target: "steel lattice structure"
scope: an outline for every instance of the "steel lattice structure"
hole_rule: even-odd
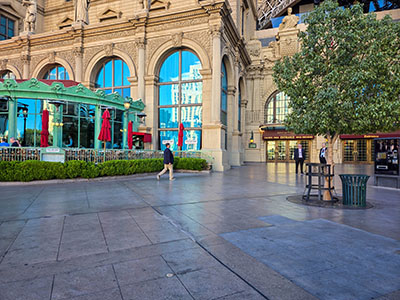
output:
[[[271,21],[271,19],[277,17],[281,15],[285,12],[287,8],[299,2],[299,0],[264,0],[260,5],[258,9],[258,21],[259,29],[262,29],[266,27]]]

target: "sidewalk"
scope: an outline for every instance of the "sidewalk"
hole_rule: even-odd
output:
[[[177,180],[171,183],[166,177],[158,181],[154,178],[118,178],[101,181],[68,183],[44,185],[1,186],[0,194],[0,299],[113,299],[347,299],[400,299],[400,190],[373,187],[371,178],[368,187],[368,199],[375,208],[364,210],[341,210],[297,205],[286,201],[286,196],[304,192],[305,177],[293,174],[294,165],[278,164],[249,164],[223,173],[200,174],[177,174]],[[336,173],[372,173],[371,166],[336,166]],[[340,179],[335,178],[336,191],[340,194]]]

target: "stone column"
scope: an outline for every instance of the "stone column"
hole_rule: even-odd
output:
[[[138,49],[138,96],[145,104],[145,62],[146,64],[145,57],[145,38],[140,38],[136,40],[136,42]]]
[[[102,118],[101,120],[102,114],[101,107],[100,105],[96,105],[95,108],[95,126],[94,143],[95,149],[101,149],[102,145],[101,146],[101,141],[98,140],[98,137],[100,133],[101,128],[101,124]]]
[[[53,146],[56,147],[62,147],[62,125],[62,119],[63,105],[60,105],[58,109],[57,109],[55,105],[53,105],[53,113],[55,117],[54,116],[53,129]]]
[[[15,98],[10,98],[8,102],[8,140],[10,143],[10,138],[13,137],[17,138],[16,137],[17,129],[17,103]]]
[[[73,53],[75,58],[75,81],[80,82],[81,84],[83,77],[83,48],[80,46],[76,46],[78,47],[74,47]]]
[[[23,63],[23,70],[22,79],[30,79],[30,55],[28,54],[22,54],[21,56],[21,60]]]
[[[212,67],[212,108],[211,110],[212,122],[219,124],[220,122],[220,117],[221,95],[221,29],[219,25],[214,25],[210,30],[212,37],[213,56]]]

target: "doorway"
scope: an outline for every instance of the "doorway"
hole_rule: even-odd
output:
[[[342,143],[343,163],[374,163],[374,144],[372,139],[353,139],[351,140],[343,140]]]
[[[266,162],[293,162],[294,150],[296,148],[299,141],[295,140],[281,140],[271,141],[267,140],[266,143]],[[309,161],[310,154],[309,149],[310,151],[310,141],[306,140],[301,140],[300,142],[306,154],[306,161]]]

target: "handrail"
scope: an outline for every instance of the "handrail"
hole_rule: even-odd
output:
[[[105,154],[103,149],[66,148],[62,148],[65,152],[65,161],[78,160],[82,160],[88,162],[93,162],[95,163],[112,160],[129,160],[136,159],[159,158],[163,158],[163,151],[157,150],[145,150],[113,149],[106,149]],[[37,160],[41,160],[41,151],[47,148],[33,147],[0,147],[0,161],[16,161]],[[191,151],[173,151],[175,157],[186,158],[201,158],[206,159],[207,163],[212,164],[214,159],[210,154],[202,150],[198,151],[189,150]]]

